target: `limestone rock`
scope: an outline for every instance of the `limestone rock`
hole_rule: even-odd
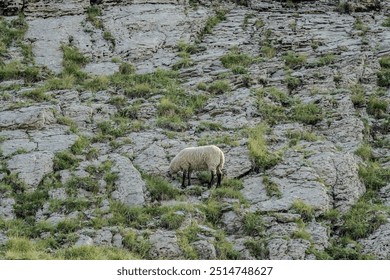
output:
[[[200,240],[195,242],[194,242],[191,244],[195,249],[198,255],[198,258],[202,260],[211,260],[216,259],[216,250],[213,244],[210,243],[205,240]]]
[[[15,203],[15,201],[13,198],[1,197],[0,195],[0,219],[9,220],[14,219],[15,215],[14,216],[14,211],[13,207]]]
[[[384,260],[388,260],[390,256],[390,223],[386,223],[378,228],[375,232],[366,238],[359,241],[363,246],[363,252],[375,256],[375,259]]]
[[[74,247],[89,246],[95,245],[94,244],[93,240],[90,236],[84,235],[80,235],[78,240],[76,242],[74,246]]]
[[[111,246],[113,236],[111,231],[107,229],[102,229],[97,231],[95,236],[93,240],[94,240],[94,244],[98,245]]]
[[[55,17],[67,15],[75,15],[84,13],[85,9],[90,6],[90,1],[86,0],[40,0],[36,1],[26,1],[26,5],[24,11],[28,16],[39,17],[44,18],[51,17]]]
[[[33,142],[29,139],[29,135],[25,132],[20,130],[7,130],[0,132],[0,136],[4,137],[6,140],[2,142],[0,142],[0,148],[2,151],[4,156],[6,157],[10,155],[19,151],[30,152],[36,149],[37,147],[37,143]]]
[[[274,260],[304,260],[306,255],[306,251],[310,246],[310,242],[306,240],[298,239],[284,240],[286,239],[271,239],[268,244],[269,255],[269,259]]]
[[[135,156],[134,163],[136,165],[141,169],[146,172],[150,174],[157,174],[162,175],[166,173],[169,167],[169,163],[167,159],[167,155],[162,147],[156,144],[152,144],[147,148],[143,151]]]
[[[9,16],[14,16],[19,14],[22,10],[24,2],[24,0],[0,0],[0,15]]]
[[[36,106],[26,107],[11,111],[0,111],[0,129],[40,129],[47,125],[52,124],[56,121],[53,111],[57,109],[57,106],[43,105],[41,106]]]
[[[107,157],[113,161],[115,165],[111,170],[118,173],[118,179],[115,183],[115,191],[112,192],[111,197],[127,205],[132,206],[143,205],[145,200],[144,199],[144,193],[145,183],[142,179],[140,174],[138,170],[134,167],[129,159],[123,156],[116,154],[112,154]]]
[[[242,176],[248,173],[252,168],[252,163],[249,157],[249,153],[247,147],[245,146],[237,146],[239,147],[234,147],[227,151],[224,151],[225,155],[225,163],[224,168],[226,171],[226,176],[229,178],[237,178]]]
[[[175,232],[171,231],[166,231],[158,230],[150,236],[149,240],[152,246],[149,252],[150,256],[155,259],[179,259],[183,257],[183,253],[179,247],[177,237]]]
[[[37,149],[40,151],[46,151],[54,153],[70,148],[75,142],[79,137],[74,134],[69,134],[68,127],[64,126],[53,126],[43,130],[39,130],[31,132],[30,136],[34,142],[38,145]]]
[[[43,178],[44,176],[53,172],[53,161],[54,155],[49,152],[32,152],[24,154],[19,154],[12,157],[7,163],[8,168],[12,173],[17,173],[19,178],[32,188],[36,188]]]

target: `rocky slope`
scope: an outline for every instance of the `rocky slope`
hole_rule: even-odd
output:
[[[154,1],[100,0],[12,1],[2,0],[0,4],[2,40],[0,46],[0,150],[0,258],[48,258],[243,259],[388,259],[390,255],[389,213],[390,197],[389,135],[390,69],[390,4],[385,1],[292,1],[250,0],[237,3],[226,2],[158,0]],[[166,178],[169,161],[181,148],[209,143],[219,145],[226,155],[225,177],[221,188],[207,189],[208,173],[194,174],[193,185],[181,191],[179,179]]]

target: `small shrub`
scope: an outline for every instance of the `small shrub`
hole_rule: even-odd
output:
[[[379,61],[381,68],[381,70],[377,73],[378,81],[378,85],[384,87],[389,87],[390,85],[390,56],[384,56],[386,57],[382,57]]]
[[[358,18],[358,19],[355,20],[354,27],[356,29],[362,31],[362,34],[360,35],[364,35],[369,31],[369,27],[368,26],[364,24],[362,20]]]
[[[287,86],[287,88],[291,91],[299,87],[302,83],[302,81],[297,77],[293,76],[289,73],[287,73],[287,74],[284,81]]]
[[[135,66],[129,63],[121,63],[119,67],[119,73],[123,75],[127,75],[134,74],[136,70]]]
[[[52,258],[48,253],[44,252],[43,248],[40,248],[37,244],[30,240],[26,238],[22,237],[12,237],[6,242],[5,247],[4,259],[11,260],[38,260],[43,259],[47,260]]]
[[[38,102],[41,102],[50,100],[50,96],[46,94],[44,88],[40,88],[26,92],[23,93],[23,96],[31,99]]]
[[[71,147],[70,149],[73,154],[78,155],[82,154],[85,149],[89,146],[90,142],[88,138],[84,136],[80,136]]]
[[[223,260],[236,260],[241,258],[240,253],[234,249],[232,243],[228,242],[225,237],[222,231],[217,232],[217,233],[215,237],[215,241],[214,245],[216,249],[217,254],[217,258]]]
[[[205,35],[210,34],[211,34],[214,27],[218,24],[226,19],[226,16],[225,16],[227,12],[226,10],[218,10],[215,15],[208,18],[203,29],[200,34],[198,40],[201,41],[201,40]]]
[[[102,11],[98,5],[92,5],[87,8],[87,20],[92,23],[91,24],[97,28],[101,29],[103,28],[103,24],[102,20],[97,17],[102,16]]]
[[[362,107],[367,104],[366,103],[365,91],[361,84],[355,84],[350,87],[352,93],[351,98],[351,100],[354,106],[357,107]]]
[[[215,225],[219,224],[222,214],[222,204],[218,201],[214,199],[210,199],[205,203],[203,204],[201,209],[202,209],[205,214],[207,221]]]
[[[108,77],[104,76],[98,76],[90,78],[89,78],[84,81],[82,85],[82,88],[89,90],[93,92],[99,92],[97,91],[107,90],[109,86],[110,81]]]

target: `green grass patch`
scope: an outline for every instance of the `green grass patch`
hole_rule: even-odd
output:
[[[390,169],[382,168],[378,162],[369,161],[364,164],[360,165],[359,168],[358,173],[360,178],[361,178],[367,189],[375,190],[379,190],[382,187],[386,186],[390,180]]]
[[[390,27],[390,16],[388,16],[384,21],[382,24],[382,26],[386,27]]]
[[[198,36],[197,41],[199,41],[199,42],[203,39],[205,35],[210,34],[211,34],[215,26],[226,19],[227,10],[217,10],[214,16],[210,16],[207,20],[202,30]]]
[[[282,196],[282,194],[280,190],[278,185],[274,182],[267,176],[263,176],[263,183],[265,187],[267,195],[270,197],[274,196],[277,198],[281,198]]]
[[[380,71],[377,72],[378,81],[378,85],[384,87],[389,87],[390,85],[390,56],[387,56],[380,58],[379,61],[381,67]]]
[[[342,235],[355,240],[366,237],[372,233],[383,224],[387,223],[387,219],[390,212],[388,207],[383,205],[373,190],[367,191],[351,209],[348,213],[346,213],[343,217],[344,222],[341,228]]]
[[[283,57],[285,64],[288,68],[295,69],[301,67],[305,65],[307,60],[307,56],[303,54],[298,54],[291,52],[287,52]]]
[[[260,213],[254,212],[249,212],[244,215],[243,220],[243,230],[246,235],[253,236],[263,236],[265,233],[266,227],[265,229],[265,224]]]
[[[149,252],[152,246],[151,245],[146,236],[138,235],[134,232],[134,231],[130,230],[126,232],[125,232],[123,236],[123,244],[125,248],[142,259],[148,259],[149,257]]]
[[[385,116],[387,112],[389,105],[387,101],[379,97],[375,96],[371,96],[368,101],[367,104],[367,113],[377,118],[379,118]]]
[[[144,174],[143,177],[145,179],[147,188],[149,190],[152,201],[155,200],[159,200],[157,201],[164,200],[174,199],[177,198],[180,194],[180,190],[172,186],[165,178],[158,176],[148,175]]]
[[[314,210],[313,206],[309,205],[303,201],[299,199],[295,199],[291,207],[292,209],[292,210],[301,215],[302,219],[305,221],[311,221],[314,217]]]
[[[216,80],[208,86],[208,90],[210,93],[218,95],[231,92],[232,89],[228,80]]]
[[[225,67],[232,70],[234,74],[243,74],[247,73],[247,69],[251,64],[255,62],[255,59],[250,56],[247,54],[241,52],[238,47],[234,47],[227,53],[223,55],[220,59],[224,67]]]
[[[295,105],[292,111],[292,118],[296,121],[301,122],[305,124],[312,125],[314,125],[323,119],[323,115],[321,107],[320,108],[317,104],[311,103],[307,103],[309,104],[299,104]]]
[[[320,67],[323,66],[329,65],[334,63],[335,61],[335,56],[333,54],[329,53],[330,54],[325,54],[319,57],[319,58],[316,64]]]
[[[103,24],[102,20],[98,18],[98,17],[102,16],[102,12],[101,8],[97,5],[92,5],[87,8],[87,14],[86,12],[87,18],[87,20],[95,27],[99,29],[103,29]]]
[[[56,152],[53,162],[53,169],[56,171],[60,170],[69,169],[75,168],[78,164],[79,163],[79,159],[73,154],[69,151],[62,151],[57,153]]]
[[[248,134],[249,137],[248,142],[249,154],[254,164],[255,169],[264,170],[268,169],[276,165],[280,161],[282,157],[281,152],[272,152],[268,147],[267,141],[265,136],[270,128],[264,123],[262,123],[257,126],[251,129],[249,129]]]

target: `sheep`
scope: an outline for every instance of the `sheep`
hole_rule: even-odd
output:
[[[222,170],[224,165],[225,160],[224,153],[217,146],[213,145],[206,145],[208,146],[190,147],[186,148],[180,151],[172,160],[170,164],[168,174],[171,175],[175,174],[182,170],[183,174],[181,187],[185,189],[185,180],[186,174],[188,177],[188,185],[192,185],[191,184],[190,180],[192,171],[203,171],[207,170],[211,172],[211,179],[209,183],[209,189],[212,186],[215,174],[217,175],[217,188],[221,185],[222,174]]]

